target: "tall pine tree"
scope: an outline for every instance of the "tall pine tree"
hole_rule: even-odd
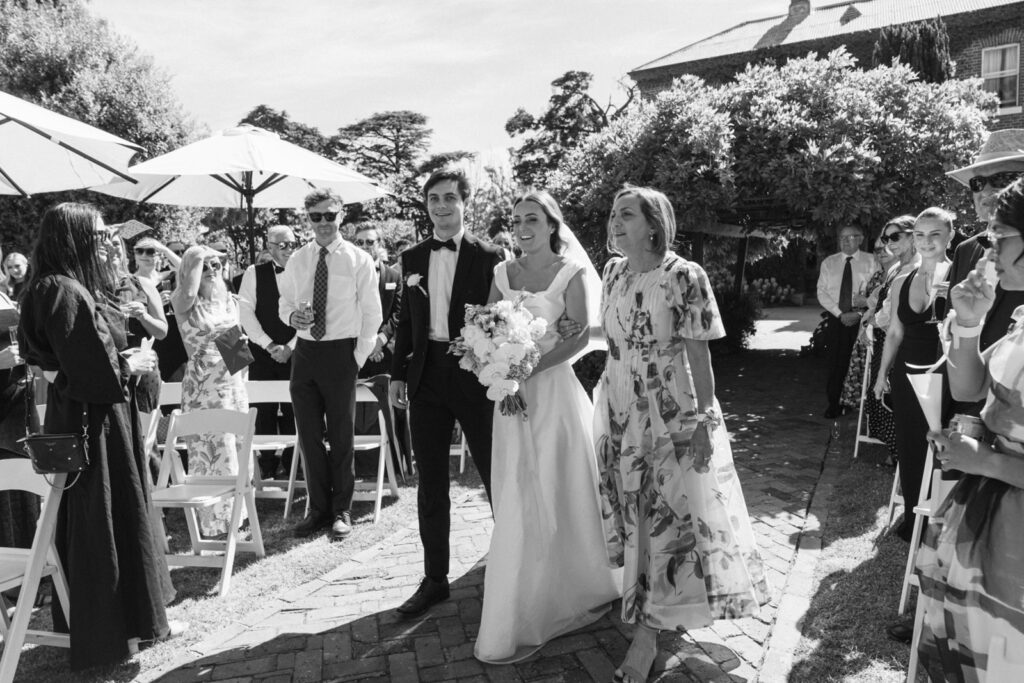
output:
[[[939,16],[934,19],[916,23],[883,27],[875,44],[872,58],[873,66],[889,66],[894,59],[913,68],[925,82],[940,83],[954,76],[954,67],[949,50],[949,37],[945,24]]]

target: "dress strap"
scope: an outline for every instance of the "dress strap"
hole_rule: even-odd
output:
[[[501,261],[494,267],[494,281],[500,292],[503,298],[511,298],[511,289],[508,278],[507,271],[507,261]]]
[[[549,292],[559,294],[564,291],[570,281],[577,273],[583,269],[583,265],[576,262],[567,260],[560,270],[559,270],[548,289]]]

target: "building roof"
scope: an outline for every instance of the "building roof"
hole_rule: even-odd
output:
[[[818,6],[812,0],[810,13],[804,16],[789,17],[788,13],[743,23],[680,49],[636,68],[632,72],[637,72],[734,54],[744,53],[767,47],[795,44],[857,32],[875,30],[888,26],[927,20],[939,16],[947,16],[1015,4],[1024,4],[1019,0],[851,0]],[[786,0],[778,0],[782,6]]]

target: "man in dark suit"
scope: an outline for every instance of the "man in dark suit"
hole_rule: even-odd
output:
[[[280,296],[278,284],[290,256],[297,245],[292,231],[288,226],[278,225],[268,229],[266,240],[267,248],[272,258],[270,262],[248,267],[241,276],[239,287],[239,314],[242,327],[249,339],[254,361],[249,369],[249,379],[257,381],[289,380],[291,373],[291,355],[295,344],[296,330],[282,322],[278,314]],[[276,404],[257,404],[256,432],[260,434],[295,434],[294,412],[291,403]],[[263,479],[272,479],[275,475],[278,463],[274,453],[262,451],[258,461]],[[293,449],[289,448],[282,455],[282,464],[286,473],[290,470]]]
[[[418,504],[420,537],[424,547],[425,576],[415,594],[397,609],[403,616],[416,616],[449,597],[449,456],[452,431],[457,419],[462,427],[478,471],[490,496],[491,434],[493,403],[486,398],[486,390],[473,374],[458,367],[458,358],[448,353],[450,341],[458,336],[464,321],[465,304],[485,304],[489,296],[495,266],[503,257],[500,249],[471,237],[463,227],[465,204],[470,195],[470,184],[461,169],[447,167],[432,174],[424,186],[424,197],[434,229],[432,237],[408,249],[401,257],[405,294],[395,338],[390,390],[392,403],[399,408],[408,407],[412,441],[419,474]]]
[[[354,229],[353,242],[370,255],[376,263],[383,320],[378,332],[375,346],[358,375],[360,379],[368,380],[378,378],[370,387],[381,403],[388,400],[388,383],[391,366],[393,342],[402,303],[403,290],[400,272],[395,268],[388,266],[384,259],[385,253],[377,230],[370,224],[360,224]],[[356,406],[356,434],[378,434],[377,408],[370,404],[360,404]],[[407,458],[404,436],[407,428],[404,411],[395,410],[396,425],[392,428],[389,410],[383,410],[389,434],[397,434],[399,443],[391,443],[392,453]]]

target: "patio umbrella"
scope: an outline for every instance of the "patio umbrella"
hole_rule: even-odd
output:
[[[64,116],[0,91],[0,194],[28,196],[38,193],[83,188],[121,178],[130,184],[135,182],[125,171],[129,161],[142,147],[77,120]]]
[[[303,148],[283,140],[274,132],[243,124],[131,167],[128,171],[138,183],[115,182],[91,188],[97,192],[138,201],[185,206],[246,208],[250,258],[255,256],[255,208],[290,208],[298,206],[306,194],[315,188],[330,188],[338,192],[346,203],[358,203],[386,195],[372,179]]]

